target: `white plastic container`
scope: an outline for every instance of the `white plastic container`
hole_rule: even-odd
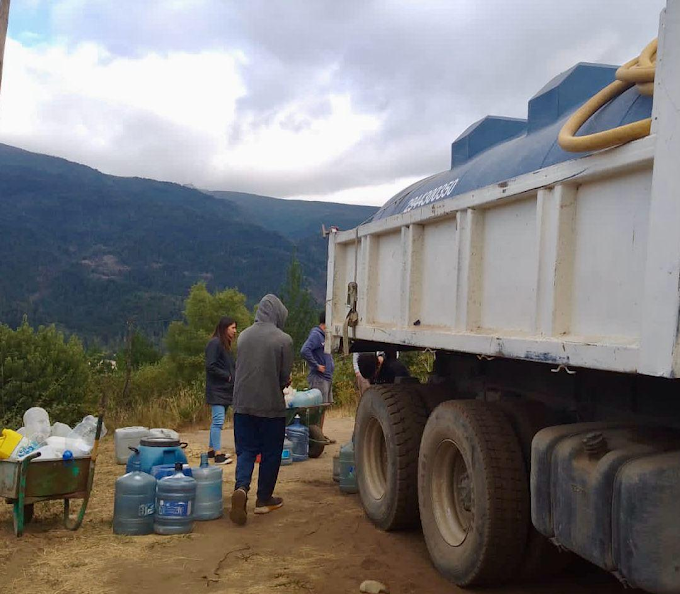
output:
[[[86,443],[81,440],[76,440],[63,437],[51,436],[46,440],[46,444],[56,453],[58,458],[62,457],[65,451],[71,451],[74,457],[86,456],[90,454],[91,449]]]
[[[66,438],[71,433],[72,429],[67,425],[63,423],[59,422],[55,422],[52,426],[51,431],[51,437],[61,437]]]
[[[171,429],[165,428],[153,428],[149,430],[149,437],[161,437],[169,439],[178,440],[180,439],[179,433]]]
[[[41,454],[40,458],[43,460],[56,460],[62,458],[63,453],[60,453],[51,446],[47,444],[45,444],[40,447],[36,450]]]
[[[150,435],[149,428],[138,426],[127,427],[116,429],[114,433],[114,439],[115,455],[117,464],[126,464],[130,455],[130,447],[139,447],[141,439]]]

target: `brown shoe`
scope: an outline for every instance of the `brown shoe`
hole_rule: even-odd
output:
[[[257,500],[256,505],[254,512],[256,514],[266,514],[278,509],[283,506],[283,499],[279,497],[270,497],[270,499],[264,502]]]
[[[242,488],[238,488],[233,493],[231,499],[230,519],[237,525],[245,525],[247,520],[247,494],[246,490]]]

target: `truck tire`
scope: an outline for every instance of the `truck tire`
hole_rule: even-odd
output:
[[[561,424],[562,421],[556,413],[540,402],[513,399],[501,401],[497,404],[508,419],[520,444],[522,451],[527,477],[530,476],[531,460],[531,446],[533,438],[540,430],[546,427]],[[529,520],[528,524],[527,545],[522,565],[517,575],[517,581],[541,581],[559,573],[573,560],[573,555],[556,547],[546,537],[539,533]]]
[[[513,577],[520,566],[526,545],[529,519],[529,489],[521,449],[510,424],[499,408],[488,402],[469,400],[446,402],[437,407],[428,419],[422,438],[419,460],[419,505],[423,532],[432,562],[445,577],[460,586],[485,585],[503,583]]]
[[[418,393],[419,386],[407,385],[372,386],[365,391],[358,408],[355,424],[355,456],[358,490],[365,513],[376,526],[387,531],[416,526],[419,521],[417,480],[419,445],[427,417],[427,411]]]

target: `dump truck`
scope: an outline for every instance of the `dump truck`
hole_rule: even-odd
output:
[[[459,586],[478,586],[545,577],[578,555],[618,577],[624,584],[656,593],[680,593],[680,6],[679,0],[669,0],[660,17],[659,39],[623,68],[581,63],[553,79],[529,101],[527,119],[488,117],[469,127],[451,146],[451,169],[414,183],[385,204],[369,221],[352,230],[331,230],[329,238],[326,314],[328,351],[360,352],[425,350],[435,354],[428,380],[370,386],[359,401],[353,438],[359,495],[366,514],[377,527],[389,531],[421,525],[431,560],[442,574]]]

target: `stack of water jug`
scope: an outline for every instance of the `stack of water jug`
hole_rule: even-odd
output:
[[[130,458],[127,468],[129,472],[116,480],[113,527],[114,534],[141,535],[155,533],[164,535],[190,533],[193,529],[194,521],[213,520],[223,515],[222,468],[217,466],[209,466],[207,453],[202,454],[199,468],[190,468],[177,440],[156,437],[143,439]],[[165,464],[152,464],[163,460],[163,455],[167,456],[172,449],[177,459],[172,470]],[[149,443],[153,439],[166,441],[164,445]],[[153,448],[163,451],[148,452]]]

